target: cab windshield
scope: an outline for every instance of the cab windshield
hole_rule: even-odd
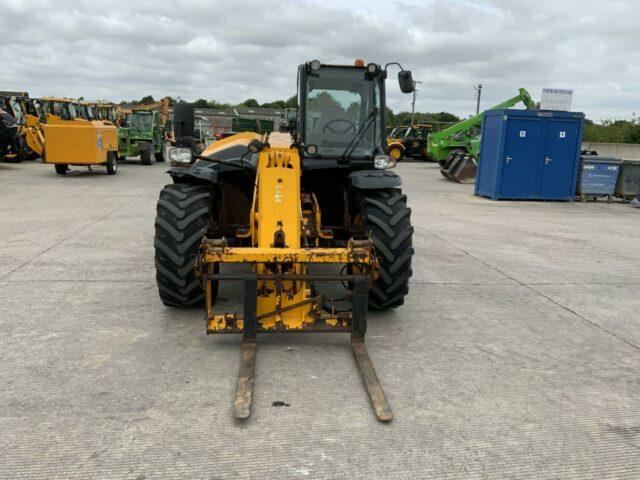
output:
[[[43,108],[45,112],[59,117],[63,120],[73,120],[76,116],[76,111],[72,104],[68,102],[54,101],[44,101],[43,104]]]
[[[326,157],[338,157],[344,154],[356,136],[361,133],[361,138],[352,150],[351,157],[368,157],[374,155],[378,146],[376,139],[381,139],[382,119],[379,110],[381,104],[379,79],[367,77],[363,69],[331,68],[324,68],[309,75],[304,89],[306,93],[304,127],[305,145],[316,145],[318,155]]]
[[[16,119],[18,124],[22,124],[23,122],[24,115],[18,99],[12,98],[9,102],[11,106],[13,111],[13,115]]]
[[[130,118],[130,125],[132,130],[139,131],[147,131],[151,129],[153,116],[153,112],[134,112]]]
[[[407,131],[407,127],[395,127],[391,132],[389,135],[389,138],[403,138],[404,136]]]
[[[78,117],[82,119],[87,120],[87,114],[86,107],[82,105],[78,105],[75,107],[78,114]]]
[[[42,110],[41,105],[37,104],[35,100],[27,100],[25,103],[25,109],[27,114],[37,117],[40,122],[45,122],[46,119]]]

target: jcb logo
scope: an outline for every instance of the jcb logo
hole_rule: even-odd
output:
[[[274,199],[275,203],[281,203],[282,201],[282,188],[279,184],[275,186],[275,194]]]

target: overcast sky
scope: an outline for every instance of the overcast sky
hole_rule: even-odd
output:
[[[295,93],[296,66],[315,57],[325,63],[352,63],[355,58],[382,63],[397,61],[414,72],[414,79],[422,81],[416,107],[418,111],[448,111],[464,117],[475,110],[473,83],[484,84],[482,107],[487,108],[516,94],[519,87],[526,87],[537,101],[544,86],[574,89],[573,108],[594,119],[629,117],[640,110],[640,0],[587,0],[389,0],[303,0],[152,1],[148,0],[0,0],[0,30],[2,37],[0,90],[27,90],[33,96],[56,95],[118,101],[147,95],[180,97],[187,100],[202,98],[234,103],[253,97],[262,102],[286,98]],[[388,82],[388,104],[395,111],[410,110],[410,96],[401,94],[394,79]]]

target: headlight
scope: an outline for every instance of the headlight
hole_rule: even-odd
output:
[[[170,160],[174,162],[181,163],[190,164],[192,161],[192,154],[191,149],[187,148],[171,148],[168,152],[168,156]]]
[[[376,155],[374,159],[374,167],[377,169],[390,169],[396,167],[396,159],[390,156],[386,155]]]
[[[320,70],[321,66],[321,62],[318,60],[314,60],[310,62],[310,64],[311,70],[316,71]]]

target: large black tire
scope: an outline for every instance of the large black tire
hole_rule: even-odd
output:
[[[108,176],[109,175],[114,175],[117,173],[118,167],[116,155],[116,154],[117,153],[109,151],[111,152],[107,152],[106,168]]]
[[[214,190],[207,186],[183,184],[173,184],[165,186],[161,192],[157,205],[154,242],[155,254],[156,276],[160,297],[165,305],[176,307],[191,307],[202,306],[204,302],[204,294],[199,280],[195,277],[194,264],[202,238],[210,227],[214,200]],[[217,281],[212,286],[214,299],[217,293]]]
[[[154,149],[153,145],[150,145],[148,149],[142,151],[140,155],[141,163],[141,164],[146,165],[152,165],[155,161],[155,156]]]
[[[164,148],[165,150],[164,144],[161,144],[159,152],[155,153],[155,161],[159,163],[163,162],[165,161],[164,154]]]
[[[411,210],[406,206],[406,196],[398,189],[384,189],[380,190],[364,190],[361,195],[361,216],[365,237],[372,237],[379,264],[379,276],[373,284],[369,292],[369,307],[376,310],[384,310],[401,306],[409,290],[408,285],[409,279],[412,275],[411,262],[414,251],[412,244],[412,237],[414,229],[411,224],[410,217]]]
[[[19,154],[17,154],[15,155],[7,156],[3,158],[3,161],[7,163],[20,163],[23,161],[23,157]]]
[[[54,164],[55,172],[59,175],[66,175],[66,174],[69,169],[68,165],[66,164]]]

